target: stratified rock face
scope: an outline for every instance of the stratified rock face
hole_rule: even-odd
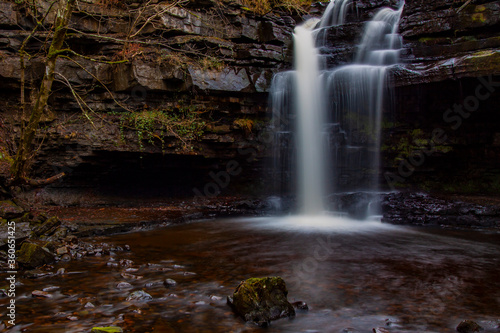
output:
[[[401,52],[401,64],[390,68],[391,81],[395,87],[392,97],[393,108],[384,110],[383,121],[382,167],[381,182],[383,187],[392,189],[402,186],[420,186],[427,189],[457,193],[497,193],[500,188],[500,131],[500,116],[497,111],[500,97],[500,1],[474,1],[470,2],[449,0],[424,1],[407,1],[400,21],[399,32],[403,38],[403,48]],[[362,14],[348,19],[345,25],[326,29],[325,39],[328,43],[323,52],[327,57],[330,66],[343,65],[352,61],[364,24],[382,6],[396,6],[393,1],[357,1],[356,6]]]
[[[405,7],[404,15],[401,21],[400,30],[405,42],[406,53],[405,60],[409,63],[404,66],[403,73],[398,73],[396,81],[397,85],[417,84],[423,82],[443,81],[450,78],[475,77],[500,74],[500,39],[498,38],[500,18],[500,1],[483,1],[471,3],[464,7],[464,2],[458,2],[450,0],[441,0],[443,1],[408,2]]]
[[[267,326],[273,320],[285,317],[290,317],[295,315],[295,311],[292,305],[288,302],[287,297],[288,292],[284,280],[280,277],[266,277],[264,278],[251,278],[242,282],[236,289],[232,297],[228,297],[228,302],[233,308],[236,313],[241,316],[247,321],[253,322],[261,326]]]
[[[56,186],[72,190],[102,187],[114,188],[126,179],[132,182],[129,187],[155,187],[168,190],[169,195],[194,196],[193,188],[212,182],[208,173],[225,167],[228,161],[237,160],[245,169],[245,176],[252,177],[260,167],[260,159],[268,143],[259,137],[268,122],[267,103],[272,75],[291,66],[290,48],[293,28],[302,17],[288,12],[258,16],[235,1],[188,1],[178,5],[165,1],[146,2],[137,0],[123,1],[97,1],[79,2],[71,20],[71,28],[66,39],[67,47],[83,56],[60,57],[57,62],[57,77],[38,138],[42,145],[33,168],[36,177],[47,177],[64,171],[68,176]],[[20,134],[20,105],[21,64],[18,51],[34,27],[28,7],[5,0],[0,0],[0,118],[14,137]],[[38,30],[41,37],[31,39],[25,49],[32,57],[25,57],[26,97],[34,93],[44,73],[44,42],[50,42],[50,32],[54,17],[52,12]],[[132,113],[162,110],[173,118],[187,114],[199,118],[200,129],[194,138],[182,136],[190,130],[189,125],[174,132],[167,129],[159,129],[153,121],[148,129],[133,130],[139,122],[130,121]],[[40,15],[49,10],[51,1],[36,1]],[[141,136],[147,131],[154,132],[150,140]],[[152,176],[138,181],[137,173]],[[241,122],[253,125],[242,129]],[[57,203],[68,203],[67,196]]]

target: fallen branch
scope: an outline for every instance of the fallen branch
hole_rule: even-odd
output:
[[[474,0],[467,0],[469,1],[465,1],[467,2],[463,4],[457,11],[457,13],[459,13],[473,1]]]
[[[38,187],[47,185],[55,182],[61,179],[67,175],[63,172],[56,175],[46,179],[37,179],[35,180],[31,179],[27,181],[28,185],[32,186],[33,187]]]

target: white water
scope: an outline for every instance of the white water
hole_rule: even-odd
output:
[[[319,134],[322,130],[323,118],[325,113],[324,100],[320,83],[318,79],[319,75],[319,59],[312,35],[312,30],[300,26],[295,29],[294,39],[295,53],[296,81],[298,94],[297,95],[297,128],[298,140],[297,144],[298,152],[298,191],[301,205],[300,211],[305,214],[320,214],[324,209],[323,201],[325,197],[323,163],[323,151],[321,135],[311,135],[311,133]]]
[[[344,24],[348,9],[352,6],[352,0],[331,0],[324,13],[320,23],[320,27],[322,28],[331,26],[342,25]]]
[[[325,196],[336,191],[367,191],[374,194],[378,188],[378,175],[380,160],[380,131],[382,116],[389,95],[388,66],[398,63],[401,37],[396,33],[404,4],[397,10],[386,8],[380,10],[366,26],[353,65],[320,71],[320,55],[316,46],[314,26],[319,29],[343,23],[351,1],[337,0],[330,3],[319,25],[314,22],[297,27],[294,34],[295,50],[295,71],[276,75],[273,85],[273,117],[280,119],[275,124],[277,142],[278,170],[276,178],[282,185],[295,173],[299,211],[303,215],[319,215],[328,210],[343,210],[340,203],[337,208],[325,205]],[[380,213],[377,204],[370,203],[360,208],[366,210],[359,215],[366,217]],[[296,116],[296,125],[292,126],[287,121]],[[296,153],[290,152],[290,146],[295,146]]]

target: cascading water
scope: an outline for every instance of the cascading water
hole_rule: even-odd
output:
[[[300,212],[304,215],[317,215],[327,210],[345,213],[345,204],[324,199],[338,192],[354,191],[366,193],[364,203],[351,205],[350,215],[361,218],[379,214],[378,206],[370,203],[374,198],[378,185],[380,142],[380,133],[382,114],[389,104],[390,89],[388,71],[389,66],[397,64],[402,42],[397,30],[404,4],[397,10],[386,8],[380,10],[366,26],[353,64],[332,69],[321,69],[321,58],[316,47],[315,35],[329,25],[342,24],[348,7],[353,3],[349,0],[337,0],[331,2],[320,22],[310,22],[296,28],[294,33],[295,53],[295,70],[278,74],[274,78],[271,92],[275,138],[275,180],[281,190],[296,189]],[[316,26],[317,30],[309,28]]]
[[[318,56],[311,30],[304,27],[296,27],[294,36],[295,48],[296,83],[298,92],[297,99],[297,110],[305,110],[305,112],[297,112],[297,149],[299,158],[297,162],[298,166],[298,192],[301,212],[305,214],[316,214],[324,210],[323,201],[326,193],[323,186],[324,177],[323,166],[323,152],[321,136],[317,135],[311,135],[311,133],[321,133],[324,122],[323,118],[325,113],[324,100],[320,83],[318,79],[320,72]],[[310,163],[310,161],[318,161],[318,163]]]
[[[345,18],[347,14],[348,9],[352,6],[352,0],[331,0],[324,13],[319,26],[321,28],[332,26],[340,25],[344,24]]]

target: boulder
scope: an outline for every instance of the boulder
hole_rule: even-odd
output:
[[[18,252],[17,261],[23,266],[27,268],[35,268],[42,265],[52,263],[54,260],[54,255],[48,248],[37,243],[31,241],[22,243],[21,249]]]
[[[294,317],[295,311],[291,303],[288,302],[287,297],[288,293],[285,282],[281,277],[265,277],[263,278],[251,278],[240,283],[231,297],[228,297],[228,304],[230,304],[235,312],[246,320],[256,323],[257,325],[265,327],[273,320],[285,317]]]

